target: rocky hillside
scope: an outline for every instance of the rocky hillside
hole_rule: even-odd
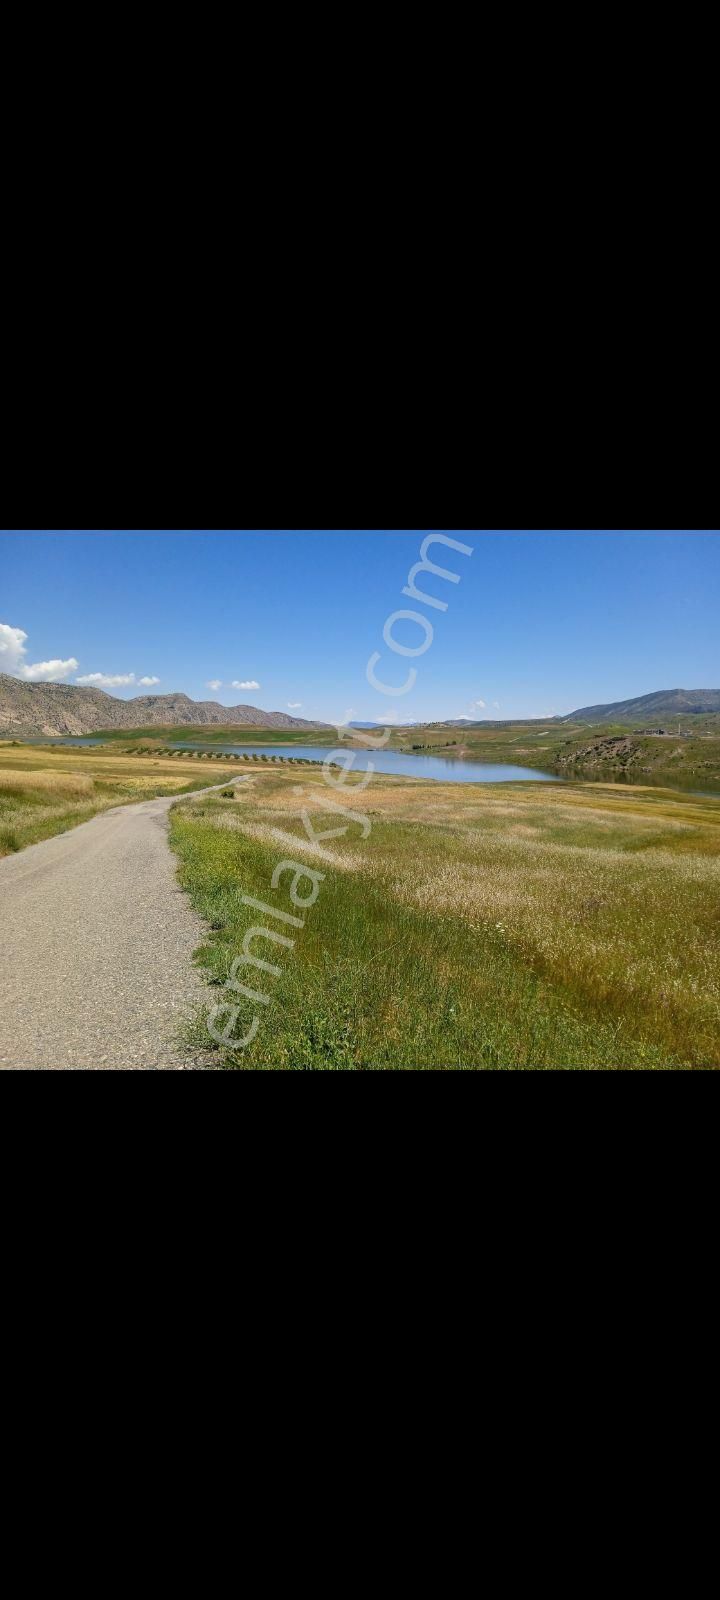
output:
[[[562,719],[567,722],[571,721],[624,723],[628,721],[659,720],[685,714],[720,712],[720,690],[691,690],[676,689],[668,691],[657,691],[634,699],[582,708]]]
[[[576,736],[566,740],[561,748],[552,752],[552,764],[562,776],[589,782],[616,781],[623,776],[636,783],[692,787],[700,791],[715,792],[720,786],[720,738],[707,733],[695,738],[691,733],[645,732],[638,730],[636,734],[620,734],[595,737],[586,742]]]
[[[267,712],[248,705],[225,707],[214,701],[196,702],[184,694],[148,695],[122,701],[97,688],[45,683],[28,683],[0,673],[0,738],[75,735],[90,734],[100,730],[172,725],[202,726],[221,725],[314,730],[328,725],[294,717],[282,712]]]

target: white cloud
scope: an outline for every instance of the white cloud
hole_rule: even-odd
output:
[[[207,681],[205,687],[211,690],[215,691],[219,690],[222,686],[222,681],[215,679]]]
[[[298,709],[302,707],[302,702],[287,702],[288,709]]]
[[[380,718],[365,717],[367,721],[380,728],[393,724],[401,723],[400,712],[396,707],[388,707]],[[330,718],[332,726],[341,727],[349,725],[353,721],[360,720],[358,711],[353,708],[347,708],[339,718]],[[409,718],[406,725],[411,725]]]
[[[135,672],[111,674],[100,672],[96,672],[76,677],[77,685],[97,687],[103,689],[139,686],[150,687],[157,684],[161,681],[158,676],[147,675],[137,679]]]
[[[14,675],[18,670],[25,654],[25,642],[28,636],[24,631],[4,623],[0,623],[0,669]]]
[[[104,689],[132,686],[136,683],[135,673],[119,674],[107,674],[99,672],[79,676],[76,680],[78,685],[98,687]]]
[[[27,664],[25,660],[27,635],[23,630],[4,623],[0,623],[0,670],[16,676],[28,682],[39,681],[56,682],[64,679],[77,670],[78,662],[75,658],[61,659],[57,658],[33,664]]]
[[[500,710],[500,704],[497,700],[492,703],[494,709]]]
[[[235,689],[260,689],[260,684],[255,680],[246,680],[244,681],[236,680],[231,681],[231,687]]]
[[[75,658],[70,658],[66,660],[54,659],[49,661],[20,667],[20,675],[27,681],[38,681],[57,682],[63,680],[76,671],[79,664]]]
[[[470,703],[471,705],[471,709],[486,709],[486,702],[482,699],[478,698]]]

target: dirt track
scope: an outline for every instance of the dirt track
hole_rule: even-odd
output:
[[[68,832],[0,860],[0,1068],[175,1069],[195,1063],[179,1048],[177,1034],[182,1018],[207,991],[192,961],[193,951],[202,940],[206,928],[175,881],[176,861],[167,842],[168,813],[174,796],[112,809]]]

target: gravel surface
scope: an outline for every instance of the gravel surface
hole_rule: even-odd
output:
[[[0,1069],[177,1069],[206,1063],[183,1052],[177,1040],[180,1023],[208,991],[191,957],[207,930],[176,882],[177,862],[167,843],[168,811],[177,795],[112,809],[68,832],[0,860]]]

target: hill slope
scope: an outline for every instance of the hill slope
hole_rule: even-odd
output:
[[[667,691],[659,691],[632,699],[582,708],[561,719],[566,722],[580,720],[594,723],[604,721],[621,723],[630,720],[641,720],[645,718],[670,718],[677,715],[716,712],[720,712],[720,690],[691,690],[676,689]]]
[[[196,702],[184,694],[148,695],[123,701],[98,689],[64,684],[27,683],[6,674],[0,674],[0,737],[83,735],[106,729],[129,729],[153,726],[206,726],[215,724],[288,729],[319,729],[328,725],[294,717],[282,712],[267,712],[248,705],[225,707],[214,701]]]

